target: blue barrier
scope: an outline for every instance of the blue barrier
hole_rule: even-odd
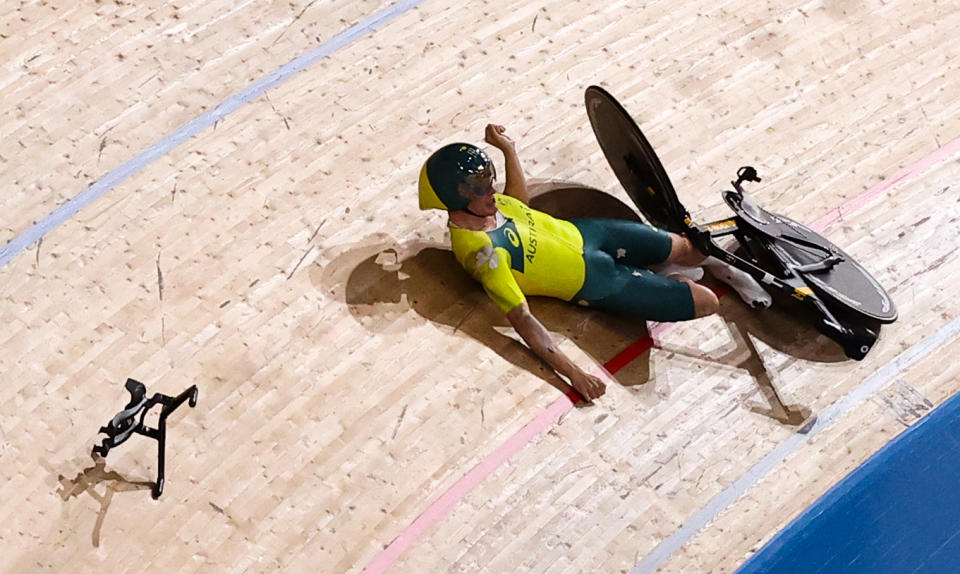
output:
[[[847,573],[851,574],[960,573],[960,394],[956,394],[902,433],[831,489],[748,560],[735,574],[806,574]]]

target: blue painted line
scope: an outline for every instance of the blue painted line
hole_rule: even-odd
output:
[[[52,213],[0,248],[0,268],[110,190],[161,157],[219,121],[224,117],[318,61],[334,53],[358,39],[384,26],[424,2],[426,0],[402,0],[354,25],[322,44],[305,53],[252,84],[242,91],[184,125],[160,141],[106,175],[79,194],[63,204]]]
[[[925,339],[915,344],[882,367],[849,393],[822,411],[813,425],[803,433],[797,433],[782,442],[773,450],[696,513],[675,532],[661,543],[631,570],[629,574],[652,574],[688,541],[717,516],[811,438],[827,428],[841,416],[848,412],[861,402],[899,376],[903,371],[949,342],[960,333],[960,318],[956,318]]]

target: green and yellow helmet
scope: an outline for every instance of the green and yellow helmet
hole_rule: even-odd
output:
[[[471,176],[489,172],[495,179],[495,170],[494,165],[487,154],[475,145],[464,143],[453,143],[440,148],[427,159],[421,170],[419,178],[419,206],[421,210],[434,209],[453,211],[465,209],[471,200],[468,190],[460,187]]]

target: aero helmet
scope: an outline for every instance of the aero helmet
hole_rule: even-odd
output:
[[[433,153],[425,162],[419,176],[419,205],[421,210],[436,209],[455,211],[465,209],[471,200],[468,195],[462,194],[460,186],[471,176],[488,172],[495,178],[495,170],[494,165],[486,153],[475,145],[464,143],[453,143],[445,146]]]

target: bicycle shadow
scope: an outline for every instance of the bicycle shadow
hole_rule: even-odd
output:
[[[537,376],[566,394],[571,388],[516,338],[505,316],[462,269],[446,245],[420,241],[396,242],[388,234],[379,234],[346,248],[325,267],[313,266],[310,280],[329,294],[342,299],[358,322],[371,331],[386,332],[401,328],[395,318],[411,310],[429,322],[446,326],[452,333],[463,333],[496,352],[504,360]],[[788,425],[799,425],[809,418],[811,410],[803,406],[784,405],[750,337],[760,339],[775,349],[799,358],[821,362],[846,360],[842,350],[799,318],[800,308],[778,298],[773,308],[758,312],[748,309],[734,293],[721,299],[720,316],[734,332],[740,335],[736,348],[717,357],[705,356],[695,348],[675,348],[671,351],[749,371],[771,407],[751,409]],[[530,297],[531,312],[553,333],[566,337],[599,364],[604,364],[622,349],[648,335],[646,322],[639,318],[621,317],[605,312],[584,309],[559,300],[540,297]],[[602,191],[566,182],[542,182],[531,185],[531,206],[560,218],[607,217],[641,221],[634,210]],[[630,363],[630,380],[611,375],[620,384],[627,387],[642,385],[650,379],[650,352],[644,352]],[[611,332],[618,343],[610,346]]]
[[[100,506],[92,533],[92,543],[94,547],[99,547],[104,520],[115,493],[138,490],[152,490],[154,483],[150,481],[131,481],[114,471],[106,471],[106,459],[94,453],[92,457],[94,464],[82,470],[72,479],[58,474],[58,479],[61,489],[56,492],[65,502],[86,492],[95,500],[99,502]],[[102,483],[106,484],[105,489],[102,495],[97,492],[95,487]]]

